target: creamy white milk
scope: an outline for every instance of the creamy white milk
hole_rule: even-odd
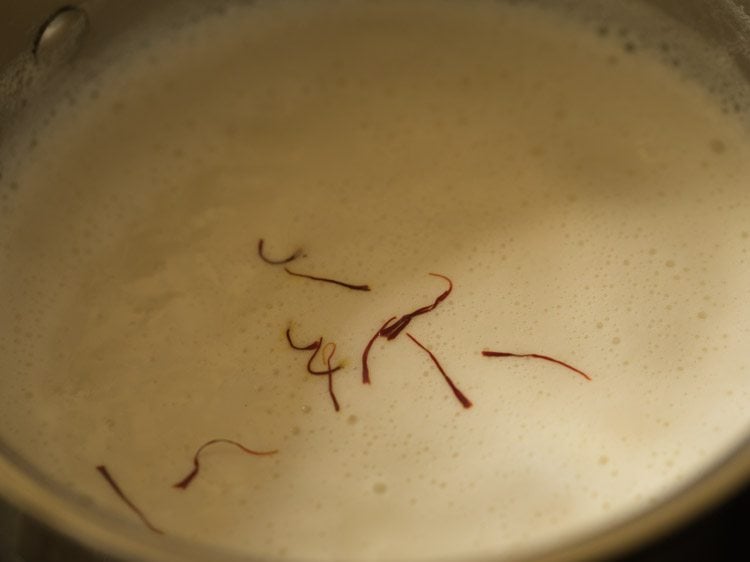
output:
[[[93,468],[105,463],[127,493],[165,533],[269,557],[368,559],[504,553],[565,539],[630,515],[690,481],[733,447],[750,427],[747,342],[750,331],[750,142],[738,119],[721,112],[719,102],[651,54],[627,51],[618,37],[529,8],[491,3],[325,3],[257,3],[231,8],[133,53],[87,86],[73,104],[63,104],[6,192],[0,229],[0,341],[1,359],[0,434],[5,442],[66,487],[141,525]],[[371,385],[362,385],[361,358],[365,344],[386,319],[431,303],[447,286],[430,271],[451,277],[455,290],[434,311],[414,319],[406,330],[432,351],[474,407],[463,409],[428,356],[403,334],[393,341],[377,340],[370,353]],[[332,377],[341,412],[334,411],[324,378],[306,374],[307,353],[291,350],[283,334],[290,325],[296,343],[335,342],[346,367]],[[293,277],[257,258],[257,239],[265,238],[267,255],[280,259],[300,246],[307,256],[288,265],[296,271],[372,286],[368,293]],[[193,452],[202,442],[219,437],[237,440],[256,450],[279,449],[273,457],[252,457],[221,444],[205,451],[200,475],[185,492],[170,487],[190,470]],[[482,349],[551,355],[591,374],[592,382],[544,360],[482,357]]]

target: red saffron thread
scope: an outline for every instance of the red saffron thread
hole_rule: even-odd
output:
[[[277,450],[267,451],[255,451],[250,449],[235,441],[221,438],[210,440],[199,447],[193,457],[193,463],[194,467],[188,475],[172,486],[175,488],[186,489],[192,481],[199,473],[200,467],[199,457],[204,449],[212,445],[220,443],[229,444],[241,449],[245,453],[257,456],[265,456],[272,455],[278,452]]]
[[[286,331],[286,338],[292,348],[296,350],[305,351],[313,351],[313,353],[309,359],[307,365],[307,371],[313,375],[326,375],[334,373],[343,368],[342,364],[336,366],[329,370],[319,371],[312,368],[312,364],[314,360],[321,348],[323,339],[322,337],[307,346],[298,346],[292,341],[289,327]],[[325,359],[323,361],[325,364]]]
[[[264,255],[264,239],[260,238],[258,242],[258,254],[261,259],[265,262],[271,265],[281,265],[292,262],[298,258],[303,256],[303,251],[300,247],[292,254],[288,257],[283,259],[277,260],[271,259]]]
[[[336,349],[336,343],[330,342],[324,346],[322,345],[323,339],[322,337],[307,346],[300,346],[295,344],[291,338],[290,328],[286,329],[286,337],[288,342],[293,349],[301,351],[314,351],[308,360],[306,368],[309,374],[316,375],[324,375],[328,377],[328,390],[336,411],[341,410],[333,389],[332,375],[343,367],[343,363],[332,368],[331,361]],[[313,369],[312,364],[322,346],[322,356],[322,361],[327,367],[325,371],[320,371]],[[331,349],[330,354],[325,350]]]
[[[295,272],[286,267],[285,266],[285,271],[290,275],[317,281],[338,285],[352,290],[363,291],[371,291],[370,287],[366,284],[360,285],[352,284],[329,278],[321,277]]]
[[[441,365],[435,355],[412,335],[407,332],[406,334],[413,342],[427,353],[440,372],[458,400],[465,409],[472,407],[472,403],[460,390],[453,382]]]
[[[97,470],[107,482],[113,490],[120,498],[141,520],[150,530],[158,534],[165,534],[162,530],[154,526],[143,513],[125,494],[109,472],[105,465],[98,465],[96,468]]]
[[[549,356],[533,353],[525,354],[521,354],[505,352],[487,351],[482,351],[482,356],[493,357],[506,357],[529,358],[534,358],[549,361],[560,365],[579,374],[587,380],[591,381],[592,379],[589,375],[567,363]]]
[[[317,350],[320,346],[322,338],[320,338],[314,342],[306,346],[299,346],[294,343],[291,338],[290,332],[290,328],[287,328],[286,333],[286,337],[288,342],[293,349],[306,351],[309,350]]]
[[[435,273],[430,273],[430,275],[443,279],[448,282],[448,288],[442,293],[429,305],[424,306],[402,316],[392,324],[391,323],[396,317],[389,318],[373,336],[368,342],[362,354],[362,374],[363,384],[370,384],[370,377],[368,361],[370,351],[375,341],[378,337],[384,337],[391,341],[397,337],[408,325],[414,317],[424,314],[433,310],[444,300],[449,296],[453,288],[453,282],[446,276]]]
[[[370,384],[368,360],[370,351],[376,339],[382,335],[382,332],[391,322],[397,318],[395,316],[388,319],[378,331],[374,334],[367,344],[362,355],[362,370],[363,384]]]
[[[327,375],[329,371],[318,371],[312,368],[312,364],[314,360],[321,348],[323,339],[321,336],[315,343],[315,347],[313,352],[309,358],[306,367],[308,372],[313,375]]]
[[[328,390],[336,411],[340,411],[340,407],[334,392],[333,389],[333,379],[332,375],[340,366],[335,369],[332,368],[331,363],[332,358],[336,350],[336,343],[329,342],[322,350],[322,356],[328,368],[327,374],[328,376]],[[330,349],[330,353],[326,351]]]
[[[430,275],[441,278],[447,281],[449,285],[447,290],[439,295],[432,304],[421,307],[409,313],[402,316],[393,324],[382,328],[379,335],[386,337],[389,341],[395,339],[408,325],[414,317],[424,314],[433,310],[444,300],[449,296],[453,288],[452,281],[447,277],[443,275],[435,273],[428,274]]]

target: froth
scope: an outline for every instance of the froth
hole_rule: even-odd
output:
[[[3,438],[66,485],[130,516],[92,469],[106,461],[154,521],[170,533],[265,556],[360,558],[424,557],[504,552],[555,541],[633,512],[693,477],[733,446],[748,428],[748,383],[743,344],[748,332],[748,146],[746,134],[705,91],[653,58],[613,38],[536,9],[485,3],[259,5],[211,16],[161,45],[158,56],[140,55],[104,77],[36,142],[34,162],[14,179],[20,187],[3,228],[2,345],[5,393],[0,397]],[[405,337],[376,341],[370,354],[371,386],[361,384],[360,360],[364,345],[385,320],[430,302],[446,287],[430,271],[450,276],[456,286],[448,299],[408,328],[430,348],[475,406],[463,410],[428,356]],[[283,332],[291,326],[300,341],[333,340],[346,367],[334,379],[342,411],[334,412],[323,378],[305,373],[306,356],[290,349]],[[273,458],[246,458],[229,449],[208,453],[200,479],[184,494],[171,489],[199,444],[215,436],[236,439],[255,449],[280,449]],[[255,245],[262,236],[275,256],[302,246],[307,256],[293,263],[300,271],[371,285],[369,294],[292,277],[258,259]],[[481,356],[483,348],[556,356],[592,374],[591,383],[550,362]]]

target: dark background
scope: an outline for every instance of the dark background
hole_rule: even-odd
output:
[[[605,562],[672,562],[699,561],[703,562],[750,561],[750,482],[745,487],[723,504],[685,525],[676,531],[637,550]],[[118,562],[112,558],[87,551],[51,533],[43,526],[32,519],[19,514],[15,509],[0,500],[0,562]]]
[[[641,562],[712,561],[750,561],[750,482],[737,494],[716,508],[694,520],[671,534],[627,555],[616,558],[611,562]]]

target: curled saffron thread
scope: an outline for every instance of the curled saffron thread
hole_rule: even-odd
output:
[[[290,275],[303,278],[338,285],[352,290],[363,291],[371,291],[369,285],[365,284],[360,285],[352,284],[329,278],[321,277],[295,272],[286,267],[285,266],[285,271]]]
[[[193,457],[193,468],[188,475],[172,486],[175,488],[186,489],[192,481],[199,473],[200,467],[199,457],[203,450],[208,447],[215,444],[221,443],[233,445],[248,454],[259,456],[265,456],[272,455],[278,452],[277,450],[267,451],[255,451],[250,449],[235,441],[221,438],[210,440],[199,447]]]
[[[286,333],[286,337],[288,342],[293,349],[298,350],[317,350],[320,346],[322,338],[320,338],[314,342],[306,346],[298,346],[292,341],[290,332],[291,328],[287,328]]]
[[[162,530],[154,526],[143,513],[125,494],[109,472],[105,465],[100,465],[96,466],[97,470],[107,482],[120,499],[133,511],[150,530],[158,534],[165,534]]]
[[[428,273],[430,275],[444,279],[449,285],[447,289],[436,298],[432,304],[421,307],[411,312],[400,317],[394,324],[384,326],[380,331],[380,335],[390,340],[395,339],[408,325],[414,317],[424,314],[433,310],[444,300],[447,298],[452,291],[453,287],[452,281],[447,277],[443,275],[435,273]]]
[[[286,338],[292,348],[296,350],[305,351],[313,351],[313,353],[310,357],[307,364],[307,371],[313,375],[325,375],[332,374],[343,368],[343,364],[338,365],[335,367],[323,371],[319,371],[312,368],[312,364],[314,360],[321,348],[323,339],[321,336],[319,339],[314,342],[306,346],[297,346],[291,339],[290,329],[286,329]],[[322,360],[325,364],[325,359]],[[335,351],[335,343],[334,346]]]
[[[453,283],[448,277],[441,274],[433,273],[428,274],[443,279],[448,282],[448,288],[435,299],[431,304],[420,307],[410,313],[403,315],[396,320],[396,317],[389,318],[373,336],[368,342],[362,354],[362,372],[363,384],[370,384],[370,376],[368,362],[370,350],[375,341],[378,337],[384,337],[389,341],[395,339],[408,325],[414,317],[424,314],[433,310],[444,300],[449,296],[453,288]]]
[[[368,360],[370,351],[375,341],[381,334],[381,332],[396,318],[395,316],[388,319],[378,331],[371,338],[364,349],[362,356],[362,370],[363,384],[370,384]]]
[[[529,358],[534,358],[549,361],[560,365],[579,374],[587,380],[592,381],[591,376],[567,363],[549,356],[533,353],[525,354],[521,354],[505,352],[489,351],[486,350],[482,351],[482,355],[488,357],[506,357]]]
[[[331,367],[331,361],[336,349],[336,344],[331,342],[322,348],[322,357],[328,368],[327,374],[328,376],[328,386],[329,394],[333,402],[336,412],[340,411],[340,407],[334,392],[333,389],[333,379],[332,375],[340,366],[335,369]]]
[[[461,392],[448,375],[443,368],[434,354],[411,334],[407,332],[406,335],[418,346],[427,353],[440,372],[458,400],[464,408],[468,408],[472,407],[472,402]]]
[[[292,254],[288,257],[283,259],[277,260],[271,259],[264,255],[264,239],[260,238],[258,242],[258,246],[257,248],[259,257],[265,262],[271,265],[282,265],[293,261],[300,257],[303,257],[303,251],[300,247]]]
[[[344,367],[342,363],[334,367],[330,364],[336,349],[336,343],[330,342],[324,346],[322,344],[323,340],[322,336],[312,343],[306,346],[300,346],[295,344],[291,338],[290,328],[286,329],[286,337],[288,342],[293,349],[301,351],[313,351],[308,361],[306,367],[309,374],[316,375],[324,375],[328,377],[328,390],[336,412],[341,410],[333,389],[333,374]],[[318,353],[322,349],[321,359],[328,369],[321,371],[313,369],[312,364]]]

